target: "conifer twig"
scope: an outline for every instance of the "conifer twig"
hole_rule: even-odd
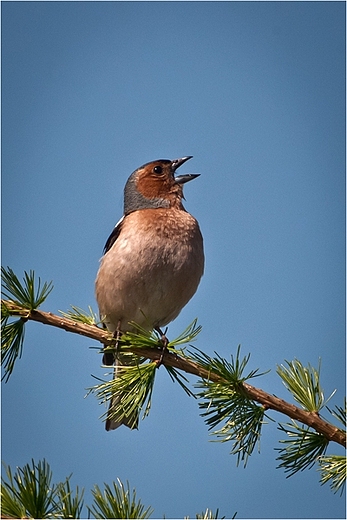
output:
[[[248,398],[257,402],[263,406],[265,410],[271,409],[283,414],[312,428],[329,440],[346,447],[346,435],[344,431],[323,420],[317,412],[309,412],[247,383],[242,382],[242,390]],[[58,316],[52,313],[38,310],[29,310],[10,300],[2,300],[2,304],[9,314],[38,322],[88,337],[105,345],[114,345],[114,339],[110,333],[95,325],[90,325],[73,320],[69,318]],[[226,383],[220,376],[209,371],[195,362],[169,351],[163,354],[161,350],[147,347],[136,347],[136,355],[156,361],[163,357],[163,364],[210,381]]]

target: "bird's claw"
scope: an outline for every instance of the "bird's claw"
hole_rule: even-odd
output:
[[[160,358],[157,361],[157,368],[158,368],[162,365],[165,354],[167,352],[167,348],[169,341],[167,337],[166,338],[167,327],[163,333],[159,327],[158,326],[155,330],[160,334],[161,338],[160,338],[162,345]]]

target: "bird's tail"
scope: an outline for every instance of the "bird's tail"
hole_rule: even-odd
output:
[[[123,425],[127,426],[131,429],[138,429],[138,422],[139,418],[138,416],[138,412],[136,411],[128,417],[126,416],[119,420],[112,419],[113,411],[119,404],[119,399],[113,398],[111,401],[109,408],[108,416],[106,420],[105,427],[106,431],[114,430]]]
[[[138,429],[139,413],[137,409],[129,415],[123,415],[119,418],[116,417],[120,415],[117,411],[120,408],[122,399],[121,396],[114,396],[111,400],[105,425],[105,429],[108,431],[117,429],[119,427],[123,424],[131,429]],[[121,361],[119,358],[115,360],[112,354],[112,360],[109,354],[104,353],[103,363],[106,365],[114,365],[114,378],[116,379],[124,366],[130,366],[133,364],[128,362],[129,360],[126,361],[123,355]]]

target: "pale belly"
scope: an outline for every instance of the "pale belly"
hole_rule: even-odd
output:
[[[162,233],[151,234],[151,239],[145,229],[143,233],[137,228],[136,233],[128,232],[126,228],[111,248],[102,259],[96,282],[96,295],[101,317],[111,330],[115,330],[120,322],[120,329],[124,331],[133,329],[128,322],[134,322],[144,328],[149,329],[157,326],[162,327],[175,319],[182,309],[195,293],[203,272],[203,258],[202,239],[197,223],[188,234],[171,237],[163,237]]]

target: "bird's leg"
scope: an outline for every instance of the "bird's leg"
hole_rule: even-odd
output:
[[[159,327],[155,327],[155,330],[159,333],[161,337],[162,349],[160,357],[158,361],[157,362],[157,368],[159,368],[163,361],[164,356],[166,351],[167,351],[167,347],[169,342],[168,338],[166,337],[167,327],[163,333]]]
[[[116,331],[114,332],[114,336],[116,340],[115,344],[115,348],[114,361],[118,358],[119,352],[119,343],[122,333],[120,329],[121,321],[119,320],[118,322]]]
[[[121,334],[120,325],[121,323],[119,319],[118,323],[117,328],[113,334],[114,337],[116,341],[115,344],[115,351],[108,351],[104,352],[103,357],[103,364],[107,366],[112,366],[117,358],[118,357],[119,347],[119,342],[122,332]]]

